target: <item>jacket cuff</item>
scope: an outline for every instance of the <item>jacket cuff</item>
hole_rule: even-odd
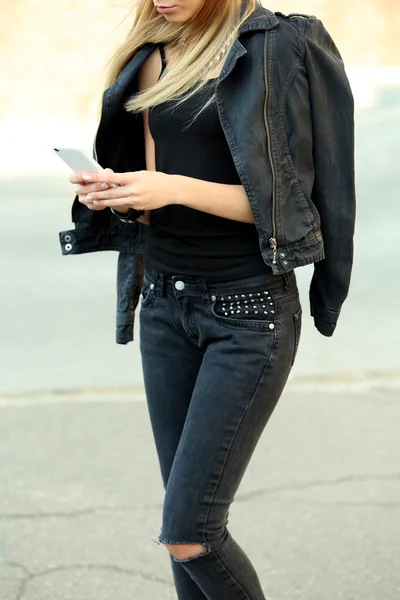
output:
[[[133,341],[134,341],[134,314],[129,313],[128,315],[121,315],[117,312],[116,325],[116,343],[119,344],[125,345]]]
[[[315,328],[323,335],[327,337],[331,337],[335,330],[340,313],[341,310],[337,311],[325,307],[320,301],[318,296],[314,293],[312,287],[310,290],[310,313],[314,320]]]
[[[319,332],[323,335],[327,337],[331,337],[333,334],[335,330],[336,326],[336,322],[331,322],[324,319],[319,315],[312,315],[314,318],[314,322],[315,326]]]

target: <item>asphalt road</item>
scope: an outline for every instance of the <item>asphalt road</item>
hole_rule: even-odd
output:
[[[159,533],[163,495],[146,407],[140,396],[87,395],[19,399],[4,397],[0,409],[0,600],[175,600],[166,549],[151,542]],[[295,386],[292,382],[287,389],[264,434],[249,467],[230,514],[230,530],[253,560],[268,600],[398,600],[400,596],[400,546],[399,387]]]

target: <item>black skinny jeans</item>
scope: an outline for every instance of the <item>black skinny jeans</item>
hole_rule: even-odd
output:
[[[147,401],[165,489],[165,495],[160,542],[171,544],[201,544],[205,550],[200,555],[181,561],[171,557],[174,579],[179,600],[266,600],[258,578],[250,561],[228,532],[227,519],[229,509],[257,443],[280,397],[295,358],[301,329],[301,309],[294,271],[286,276],[273,276],[269,271],[259,276],[219,283],[183,276],[168,276],[146,270],[142,293],[142,303],[140,313],[140,345]]]

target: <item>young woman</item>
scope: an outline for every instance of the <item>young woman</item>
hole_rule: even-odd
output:
[[[310,291],[311,311],[319,332],[331,336],[350,283],[354,219],[353,102],[340,54],[320,21],[310,16],[273,14],[255,0],[139,0],[132,30],[112,61],[94,153],[107,172],[103,174],[73,174],[69,180],[77,185],[73,216],[77,228],[60,234],[64,254],[110,249],[119,250],[117,341],[124,344],[132,339],[135,309],[141,292],[140,343],[146,393],[165,491],[160,540],[169,552],[179,600],[264,600],[263,588],[249,559],[227,530],[227,515],[251,456],[283,390],[297,353],[301,324],[301,311],[294,268],[316,262]]]

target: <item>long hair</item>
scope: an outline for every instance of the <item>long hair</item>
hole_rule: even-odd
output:
[[[205,85],[207,81],[205,73],[210,63],[218,54],[227,41],[227,52],[231,48],[238,34],[240,26],[260,4],[260,0],[206,0],[199,11],[190,22],[183,24],[168,23],[157,11],[152,0],[139,0],[132,10],[134,17],[133,24],[125,40],[109,61],[107,68],[107,87],[111,86],[134,53],[146,43],[164,43],[176,48],[182,38],[186,39],[184,50],[156,83],[150,88],[136,93],[125,104],[126,110],[136,113],[161,103],[180,98],[179,103],[189,98]],[[203,109],[213,101],[214,95]]]

